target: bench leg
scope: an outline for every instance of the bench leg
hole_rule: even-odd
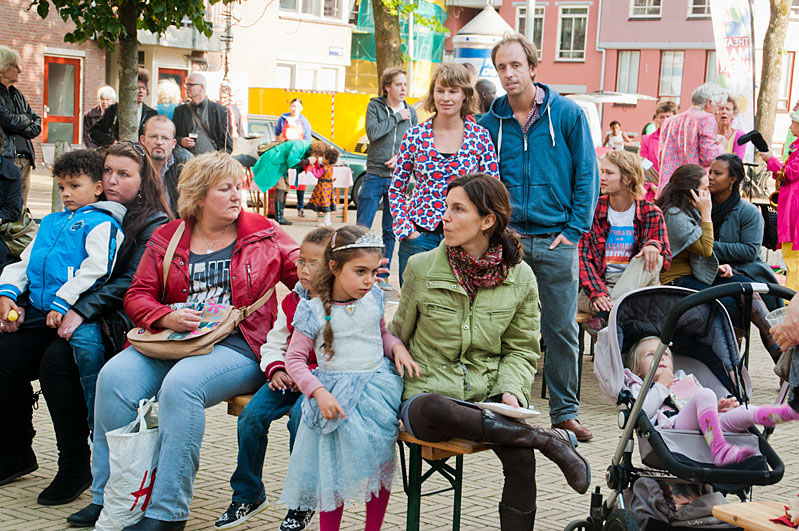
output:
[[[408,444],[409,451],[408,482],[406,493],[408,500],[407,504],[406,527],[406,531],[420,531],[420,511],[421,499],[422,467],[421,446],[414,444]]]
[[[461,511],[462,491],[463,467],[463,455],[457,455],[456,458],[455,479],[453,487],[453,522],[452,531],[460,531],[460,521]]]

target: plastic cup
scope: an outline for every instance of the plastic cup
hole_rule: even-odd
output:
[[[784,319],[787,309],[786,307],[775,309],[775,310],[767,314],[765,318],[771,327],[781,324]]]

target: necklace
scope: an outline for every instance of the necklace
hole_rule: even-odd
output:
[[[214,252],[214,248],[219,242],[226,234],[228,230],[231,225],[229,225],[224,229],[219,237],[212,243],[211,243],[209,239],[198,225],[198,230],[204,239],[207,245],[206,254]]]

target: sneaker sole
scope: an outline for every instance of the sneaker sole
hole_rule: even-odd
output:
[[[222,530],[231,529],[240,525],[247,521],[250,518],[255,515],[259,514],[269,508],[270,504],[269,499],[266,499],[261,505],[245,516],[240,519],[230,523],[220,526],[214,525],[214,529]]]
[[[8,477],[0,482],[0,486],[5,485],[9,483],[15,479],[31,473],[35,471],[39,468],[38,463],[25,470],[19,472],[13,475]]]

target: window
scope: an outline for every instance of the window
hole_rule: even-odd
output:
[[[639,18],[659,18],[661,15],[661,0],[631,0],[630,17]]]
[[[280,9],[284,11],[288,11],[312,16],[339,19],[342,17],[342,4],[341,0],[280,0]]]
[[[586,36],[588,19],[588,7],[570,7],[560,6],[558,26],[558,35],[559,33],[557,59],[569,61],[585,61]]]
[[[535,44],[538,54],[539,61],[542,56],[542,46],[544,18],[544,6],[540,7],[535,7],[533,23],[532,43]],[[527,11],[527,7],[523,5],[517,6],[516,23],[516,30],[523,35],[526,35]]]
[[[635,94],[637,91],[640,54],[640,51],[620,51],[618,55],[618,65],[616,90],[619,92]]]
[[[781,78],[778,99],[778,111],[788,111],[791,106],[791,93],[794,68],[795,52],[785,52],[783,57]]]
[[[790,9],[790,18],[795,20],[799,20],[799,0],[792,0],[792,3]]]
[[[334,91],[338,90],[338,70],[334,68],[320,68],[317,78],[317,90],[328,91]]]
[[[679,99],[681,91],[683,65],[684,61],[684,51],[661,51],[661,58],[660,84],[659,93],[659,97],[673,99],[679,104]]]
[[[691,7],[689,13],[689,18],[693,18],[708,17],[711,15],[710,8],[710,0],[692,0]]]
[[[276,85],[278,88],[289,89],[295,88],[294,83],[294,75],[295,69],[294,65],[284,64],[277,64],[276,73]]]
[[[710,50],[707,52],[706,63],[706,70],[705,81],[714,83],[719,84],[719,74],[716,51],[714,50]]]

